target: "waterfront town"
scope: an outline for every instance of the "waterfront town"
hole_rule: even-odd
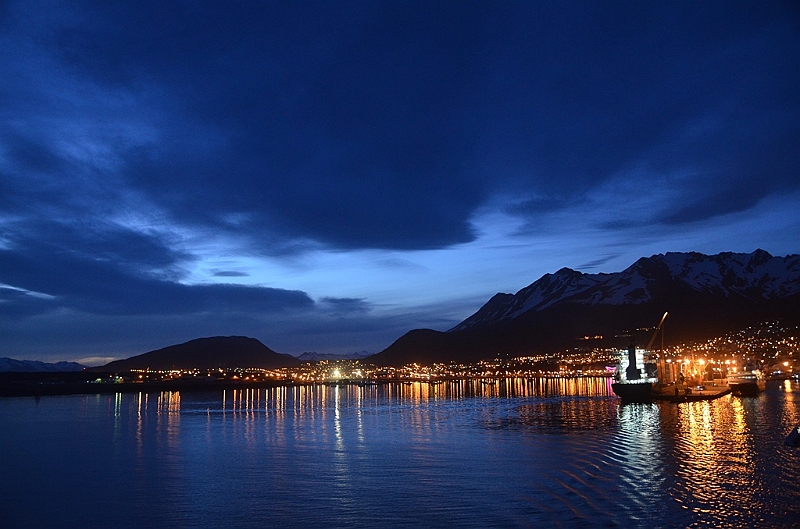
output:
[[[247,383],[277,382],[291,384],[336,383],[372,383],[382,381],[413,381],[418,382],[463,379],[491,379],[513,377],[556,377],[613,376],[622,350],[614,348],[577,348],[572,350],[532,356],[498,358],[470,364],[451,363],[426,366],[417,364],[395,367],[376,366],[361,360],[327,360],[305,363],[298,367],[270,370],[246,367],[209,370],[138,370],[103,378],[97,378],[96,382],[164,382],[172,380],[197,381],[202,380]],[[777,323],[769,322],[702,343],[670,346],[654,353],[663,359],[667,370],[694,383],[727,379],[727,375],[741,371],[746,363],[758,365],[767,378],[784,379],[800,373],[800,364],[795,364],[800,356],[800,330],[796,327],[783,327]]]

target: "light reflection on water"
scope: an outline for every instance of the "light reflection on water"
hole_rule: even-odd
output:
[[[783,437],[799,420],[797,383],[772,383],[759,398],[724,397],[711,402],[620,405],[605,379],[511,379],[332,387],[324,385],[179,394],[175,392],[83,396],[0,400],[0,448],[5,456],[0,462],[0,492],[9,526],[107,526],[110,518],[116,527],[167,526],[381,526],[728,527],[793,527],[800,518],[800,453],[782,446]]]

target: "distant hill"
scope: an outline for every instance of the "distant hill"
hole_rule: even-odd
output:
[[[84,370],[86,366],[73,362],[65,362],[47,363],[39,361],[23,360],[18,360],[4,357],[0,359],[0,372],[63,372],[80,371]]]
[[[204,369],[246,367],[273,369],[283,367],[292,367],[300,365],[301,361],[291,355],[278,353],[270,349],[256,339],[242,336],[233,336],[225,337],[220,336],[196,339],[182,344],[167,347],[122,360],[118,360],[97,368],[93,371],[118,372],[147,368],[155,370],[182,369]]]
[[[623,345],[626,339],[618,336],[636,329],[655,326],[665,311],[670,313],[666,326],[666,343],[674,343],[709,339],[762,321],[778,319],[794,325],[800,320],[800,256],[774,257],[761,249],[749,254],[725,253],[710,256],[698,253],[668,253],[640,259],[621,273],[586,274],[566,268],[545,276],[514,294],[498,293],[474,314],[446,332],[424,329],[410,331],[383,351],[366,359],[378,365],[402,365],[413,362],[425,364],[455,360],[467,362],[504,355],[520,355],[564,350],[576,347],[614,347]],[[640,340],[646,341],[647,336],[640,334]]]

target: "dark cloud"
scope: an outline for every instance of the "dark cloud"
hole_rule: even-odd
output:
[[[762,7],[724,3],[665,5],[649,3],[583,4],[448,3],[226,3],[92,2],[60,6],[34,40],[79,77],[137,98],[156,91],[146,102],[159,117],[159,141],[120,150],[120,175],[179,221],[224,228],[229,214],[248,213],[238,228],[263,235],[266,248],[276,246],[276,240],[311,239],[336,248],[438,248],[474,240],[470,217],[494,192],[505,188],[550,197],[549,207],[560,207],[634,165],[646,164],[659,174],[685,169],[700,172],[707,183],[694,197],[707,217],[747,208],[763,196],[797,185],[798,101],[793,89],[799,84],[797,13],[778,2]],[[64,162],[42,143],[11,148],[10,158],[18,167],[58,174]],[[727,185],[729,180],[759,180],[759,186]],[[703,131],[697,122],[717,122]]]
[[[331,313],[337,316],[343,316],[362,315],[367,313],[371,310],[371,306],[365,299],[353,298],[345,298],[325,297],[320,300],[321,304],[327,308]]]
[[[603,265],[620,257],[620,254],[610,254],[599,258],[582,264],[576,267],[577,270],[588,270],[592,269],[597,268]]]
[[[6,149],[6,154],[11,165],[18,173],[29,174],[57,174],[67,168],[65,162],[45,145],[37,141],[23,138],[9,133],[3,138]]]
[[[238,271],[222,270],[213,270],[211,274],[215,277],[248,277],[250,274],[243,272]]]
[[[289,237],[310,237],[338,247],[428,248],[466,241],[473,237],[467,218],[485,195],[479,179],[464,169],[472,134],[459,127],[465,116],[452,97],[466,72],[447,80],[460,56],[467,54],[458,40],[432,36],[450,17],[443,11],[420,23],[410,12],[399,18],[377,5],[362,17],[363,5],[298,12],[276,4],[227,8],[220,14],[203,7],[167,8],[156,6],[100,6],[84,15],[84,23],[60,28],[53,48],[80,73],[111,86],[133,87],[150,82],[166,90],[172,104],[170,133],[155,146],[126,153],[126,176],[181,219],[214,225],[228,212],[251,211],[248,227]],[[210,153],[195,142],[198,130],[209,129],[224,143]],[[353,32],[327,29],[336,25],[353,26]],[[469,36],[468,28],[453,27],[450,32]],[[432,99],[431,73],[437,95]]]
[[[17,134],[0,132],[0,140],[7,164],[0,163],[0,205],[6,213],[12,212],[16,213],[29,211],[35,208],[38,202],[56,203],[62,198],[57,180],[58,175],[63,175],[69,168],[68,164],[48,147],[43,138],[25,138]]]
[[[81,229],[81,225],[74,226],[51,224],[31,237],[12,240],[10,248],[0,250],[0,277],[5,284],[24,291],[48,295],[45,299],[12,291],[14,300],[6,300],[6,310],[28,313],[38,310],[44,312],[65,308],[89,313],[125,315],[142,314],[192,314],[204,312],[243,312],[264,313],[313,307],[313,301],[304,292],[261,287],[225,284],[187,285],[180,282],[182,275],[181,266],[189,256],[169,249],[157,238],[119,229],[96,232]]]
[[[0,320],[19,321],[34,315],[43,313],[52,309],[52,303],[49,297],[43,296],[38,293],[33,293],[18,289],[0,285]]]
[[[27,260],[29,264],[18,269],[8,267],[6,274],[17,273],[34,281],[38,279],[46,283],[59,283],[47,277],[60,273],[66,276],[72,271],[67,261],[79,266],[96,265],[100,267],[120,269],[134,276],[151,274],[180,280],[182,264],[193,259],[188,253],[177,250],[170,246],[170,237],[162,234],[149,234],[128,229],[104,219],[94,217],[82,218],[78,215],[72,218],[54,219],[34,219],[18,224],[12,223],[1,232],[9,241],[10,248],[5,251],[6,259]],[[53,270],[50,274],[35,272],[40,267]]]
[[[538,196],[534,198],[524,200],[511,204],[504,209],[514,216],[533,217],[540,216],[559,211],[572,207],[579,206],[586,203],[585,197],[575,196],[568,198],[557,193],[556,196]]]

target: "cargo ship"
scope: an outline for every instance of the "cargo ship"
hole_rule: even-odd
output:
[[[627,348],[627,354],[622,353],[615,374],[615,381],[612,385],[612,389],[623,401],[632,403],[639,402],[643,403],[653,401],[654,387],[658,382],[656,375],[655,363],[649,362],[645,351],[638,349],[632,344]]]
[[[748,362],[742,372],[728,375],[728,386],[733,394],[745,396],[755,396],[764,391],[766,384],[765,378],[762,372],[754,365]]]
[[[661,347],[663,355],[663,342],[664,336],[662,327],[669,313],[665,312],[647,346],[644,350],[635,348],[633,333],[629,334],[631,341],[625,353],[620,354],[615,375],[615,381],[612,385],[612,390],[625,402],[635,403],[636,402],[645,403],[653,400],[656,389],[659,385],[657,364],[650,360],[652,346],[657,335],[661,331],[662,342]]]

